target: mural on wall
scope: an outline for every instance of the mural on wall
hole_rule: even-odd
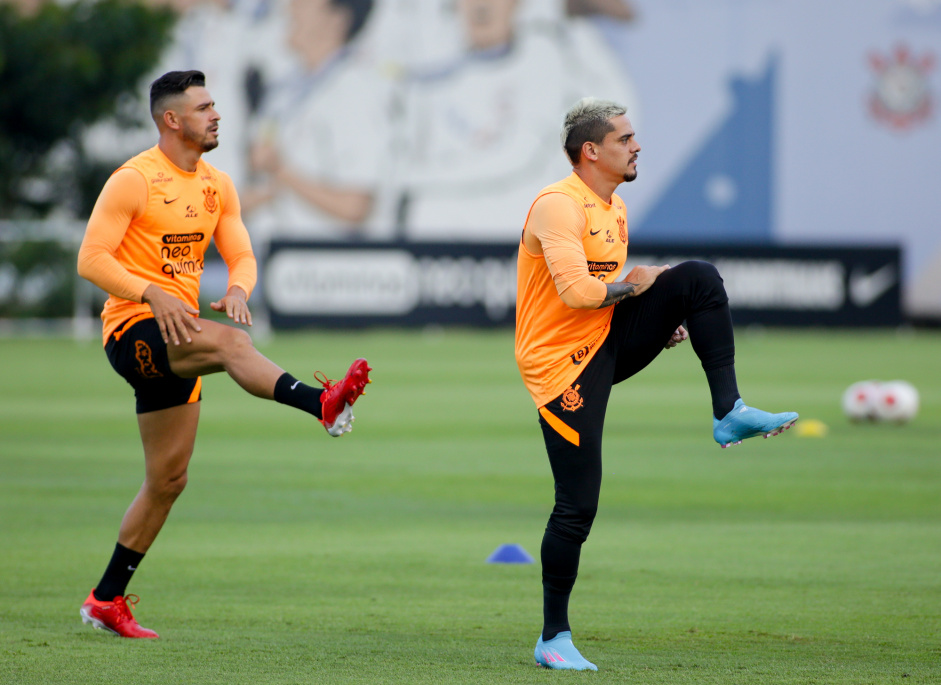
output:
[[[638,180],[618,190],[627,203],[632,244],[683,242],[771,245],[900,245],[904,297],[910,312],[941,316],[941,196],[933,187],[941,176],[941,126],[938,115],[941,0],[789,0],[708,0],[151,0],[176,4],[185,17],[160,69],[204,68],[222,116],[220,147],[206,158],[232,174],[240,188],[250,229],[262,248],[271,240],[515,243],[530,203],[540,188],[570,172],[557,137],[563,112],[579,97],[592,95],[624,101],[641,144]],[[121,162],[131,153],[106,134],[97,149]]]
[[[650,232],[660,241],[709,242],[772,242],[773,97],[777,61],[771,58],[765,72],[756,78],[732,77],[730,84],[733,102],[730,112],[689,156],[687,163],[665,187],[661,196],[647,212],[638,227]]]
[[[870,111],[875,118],[894,128],[905,130],[928,121],[933,113],[933,97],[928,80],[929,72],[933,70],[935,59],[933,53],[926,53],[917,57],[913,56],[906,45],[902,44],[889,54],[883,54],[873,51],[869,58],[875,80],[870,98]]]

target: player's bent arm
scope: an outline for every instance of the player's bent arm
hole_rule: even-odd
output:
[[[567,306],[574,309],[590,309],[598,307],[606,295],[605,284],[592,276],[589,272],[582,239],[586,221],[583,208],[572,198],[560,193],[550,193],[539,198],[534,205],[527,220],[524,236],[528,249],[537,242],[542,252],[560,297]]]
[[[593,309],[603,307],[605,288],[606,284],[595,278],[588,276],[588,277],[570,285],[567,289],[560,293],[560,297],[567,306],[573,309]]]
[[[603,308],[617,303],[629,297],[635,296],[638,284],[625,281],[611,284],[605,284],[607,291],[606,296],[598,306],[598,308]]]
[[[231,291],[233,287],[237,287],[244,293],[246,302],[249,298],[257,281],[257,263],[251,245],[249,234],[242,220],[239,198],[231,180],[227,175],[223,175],[222,191],[222,212],[219,222],[213,235],[213,239],[220,254],[227,266],[229,274],[227,291]]]
[[[607,291],[606,296],[598,306],[600,308],[612,305],[630,297],[635,297],[645,292],[662,272],[669,268],[668,264],[661,266],[635,266],[624,280],[613,284],[605,284]]]
[[[77,269],[79,275],[112,295],[132,301],[142,302],[143,293],[150,284],[146,279],[131,274],[115,257],[131,222],[143,212],[147,199],[147,185],[142,175],[136,170],[126,168],[119,170],[109,178],[102,190],[92,211],[78,255]]]

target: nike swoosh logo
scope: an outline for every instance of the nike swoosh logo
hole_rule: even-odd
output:
[[[301,382],[298,380],[292,385],[290,389],[292,390],[296,388],[296,386]]]
[[[129,571],[136,571],[136,567],[129,566],[127,567]]]
[[[169,199],[164,198],[164,200],[163,200],[165,204],[169,204],[176,201],[179,197],[168,200]]]
[[[596,230],[598,231],[589,231],[590,235],[592,236],[596,235],[601,232],[601,229]]]
[[[849,293],[851,302],[859,307],[866,307],[872,304],[889,290],[898,281],[894,264],[888,264],[869,274],[864,273],[859,269],[854,269],[849,278]]]

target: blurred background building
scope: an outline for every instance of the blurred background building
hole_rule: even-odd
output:
[[[106,173],[157,139],[145,107],[150,79],[170,69],[202,69],[222,117],[220,145],[206,160],[232,175],[242,195],[246,220],[262,259],[262,291],[276,324],[461,321],[510,322],[513,302],[513,254],[530,203],[540,188],[570,171],[557,138],[562,115],[572,102],[588,94],[625,102],[642,147],[637,181],[618,190],[627,203],[632,257],[665,259],[699,256],[726,261],[734,307],[789,312],[770,323],[894,324],[903,321],[941,323],[941,127],[936,106],[941,84],[941,0],[703,0],[149,0],[139,6],[167,20],[166,29],[145,37],[159,48],[133,78],[103,62],[89,82],[121,81],[106,106],[84,111],[24,167],[0,166],[6,199],[0,207],[0,317],[21,312],[25,274],[14,257],[24,238],[77,234]],[[3,88],[3,142],[17,139],[16,84],[36,47],[12,36],[54,9],[76,23],[105,6],[117,13],[133,4],[116,0],[53,3],[23,0],[1,4],[0,83]],[[127,24],[98,21],[95,44],[126,41]],[[54,116],[67,116],[70,108],[58,101]],[[77,188],[59,179],[88,178]]]

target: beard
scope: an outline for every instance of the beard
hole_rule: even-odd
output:
[[[637,177],[637,170],[635,169],[632,171],[625,172],[624,177],[623,175],[624,182],[630,182],[634,181]]]
[[[184,126],[182,133],[185,141],[192,143],[204,153],[215,149],[219,143],[218,138],[211,138],[207,132],[201,135],[191,128]]]

